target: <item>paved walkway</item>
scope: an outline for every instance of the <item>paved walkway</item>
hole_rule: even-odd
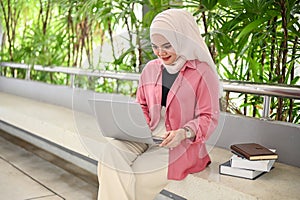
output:
[[[12,143],[1,136],[0,137],[0,195],[1,195],[0,199],[7,200],[28,200],[34,199],[51,200],[70,199],[83,200],[96,199],[97,193],[97,186],[95,181],[91,181],[85,180],[63,169],[25,149]],[[51,154],[46,155],[50,158]],[[69,163],[65,163],[67,166]],[[82,173],[79,170],[78,173]]]

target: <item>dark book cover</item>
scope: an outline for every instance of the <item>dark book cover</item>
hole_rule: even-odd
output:
[[[267,148],[259,144],[255,143],[243,143],[239,144],[234,144],[229,147],[233,150],[233,151],[249,160],[274,160],[278,158],[278,155]]]

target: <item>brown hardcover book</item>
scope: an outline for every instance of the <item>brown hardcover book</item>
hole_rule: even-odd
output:
[[[240,144],[235,144],[230,146],[230,147],[233,151],[249,160],[274,160],[278,158],[278,155],[267,148],[259,144],[255,143],[244,143]]]

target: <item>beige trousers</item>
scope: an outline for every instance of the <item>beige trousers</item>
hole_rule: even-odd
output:
[[[98,164],[98,173],[99,185],[98,200],[153,200],[158,193],[168,184],[167,174],[168,170],[168,149],[160,147],[156,145],[150,146],[146,144],[134,142],[115,140],[111,140],[106,146],[101,160]]]

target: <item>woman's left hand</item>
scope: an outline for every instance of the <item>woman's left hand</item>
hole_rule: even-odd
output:
[[[181,143],[181,141],[185,139],[185,130],[183,129],[176,129],[178,130],[169,131],[163,136],[164,140],[163,141],[160,145],[162,147],[173,148],[177,146]]]

